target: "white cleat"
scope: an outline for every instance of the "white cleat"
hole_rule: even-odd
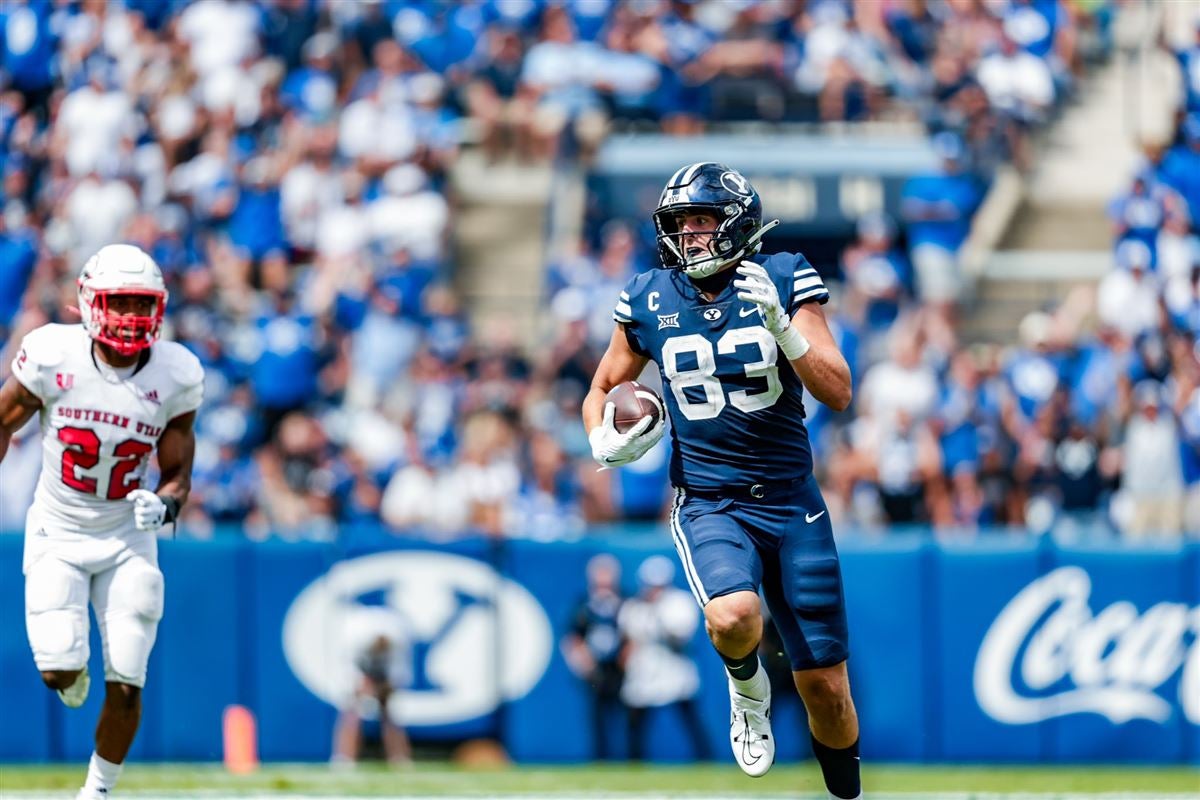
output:
[[[754,700],[736,692],[731,680],[729,687],[731,706],[730,741],[735,760],[744,772],[751,777],[760,777],[766,774],[773,764],[775,756],[775,741],[772,733],[770,720],[771,698],[768,683],[766,697],[762,700]]]
[[[83,705],[87,698],[90,686],[90,678],[86,665],[71,686],[64,690],[58,690],[58,694],[62,702],[69,708],[77,708]]]
[[[93,789],[81,788],[76,796],[76,800],[110,800],[110,796],[108,790],[104,789]]]

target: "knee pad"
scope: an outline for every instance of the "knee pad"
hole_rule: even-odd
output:
[[[27,636],[39,670],[76,670],[86,665],[88,654],[87,626],[88,576],[53,557],[47,556],[37,560],[26,570],[25,597]]]
[[[145,563],[132,573],[127,581],[122,580],[121,592],[131,610],[146,621],[157,623],[163,617],[164,603],[164,580],[161,571]]]
[[[163,614],[163,600],[164,588],[162,572],[145,561],[129,562],[117,568],[112,576],[103,612],[106,680],[140,687],[144,685],[147,663],[156,638],[157,626]]]

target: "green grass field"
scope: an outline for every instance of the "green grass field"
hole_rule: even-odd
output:
[[[762,780],[745,779],[733,765],[627,766],[516,767],[503,769],[466,769],[444,765],[421,765],[404,771],[368,766],[349,771],[333,771],[322,765],[268,765],[250,776],[232,776],[216,765],[131,765],[124,774],[116,797],[202,797],[207,798],[266,797],[486,797],[591,798],[608,796],[635,797],[747,798],[758,797],[825,798],[817,767],[813,764],[778,765]],[[1200,770],[1183,768],[1075,767],[981,767],[872,765],[864,772],[869,798],[901,797],[911,800],[926,797],[950,800],[1019,796],[1076,800],[1090,796],[1157,798],[1200,798]],[[71,797],[83,778],[84,765],[56,766],[0,766],[0,798]]]

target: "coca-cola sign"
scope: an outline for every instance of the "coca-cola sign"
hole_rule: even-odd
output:
[[[984,636],[974,667],[974,692],[981,709],[995,720],[1011,724],[1027,724],[1072,714],[1098,714],[1119,725],[1138,718],[1165,724],[1173,715],[1173,699],[1163,687],[1181,672],[1176,698],[1184,716],[1191,724],[1200,725],[1200,608],[1176,602],[1160,602],[1141,612],[1130,602],[1120,600],[1094,612],[1091,605],[1092,581],[1085,569],[1065,565],[1026,585],[1001,611]]]

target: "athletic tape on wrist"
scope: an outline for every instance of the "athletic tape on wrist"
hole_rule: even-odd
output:
[[[810,350],[810,344],[800,332],[790,325],[776,337],[778,345],[788,360],[792,361],[802,357]]]

